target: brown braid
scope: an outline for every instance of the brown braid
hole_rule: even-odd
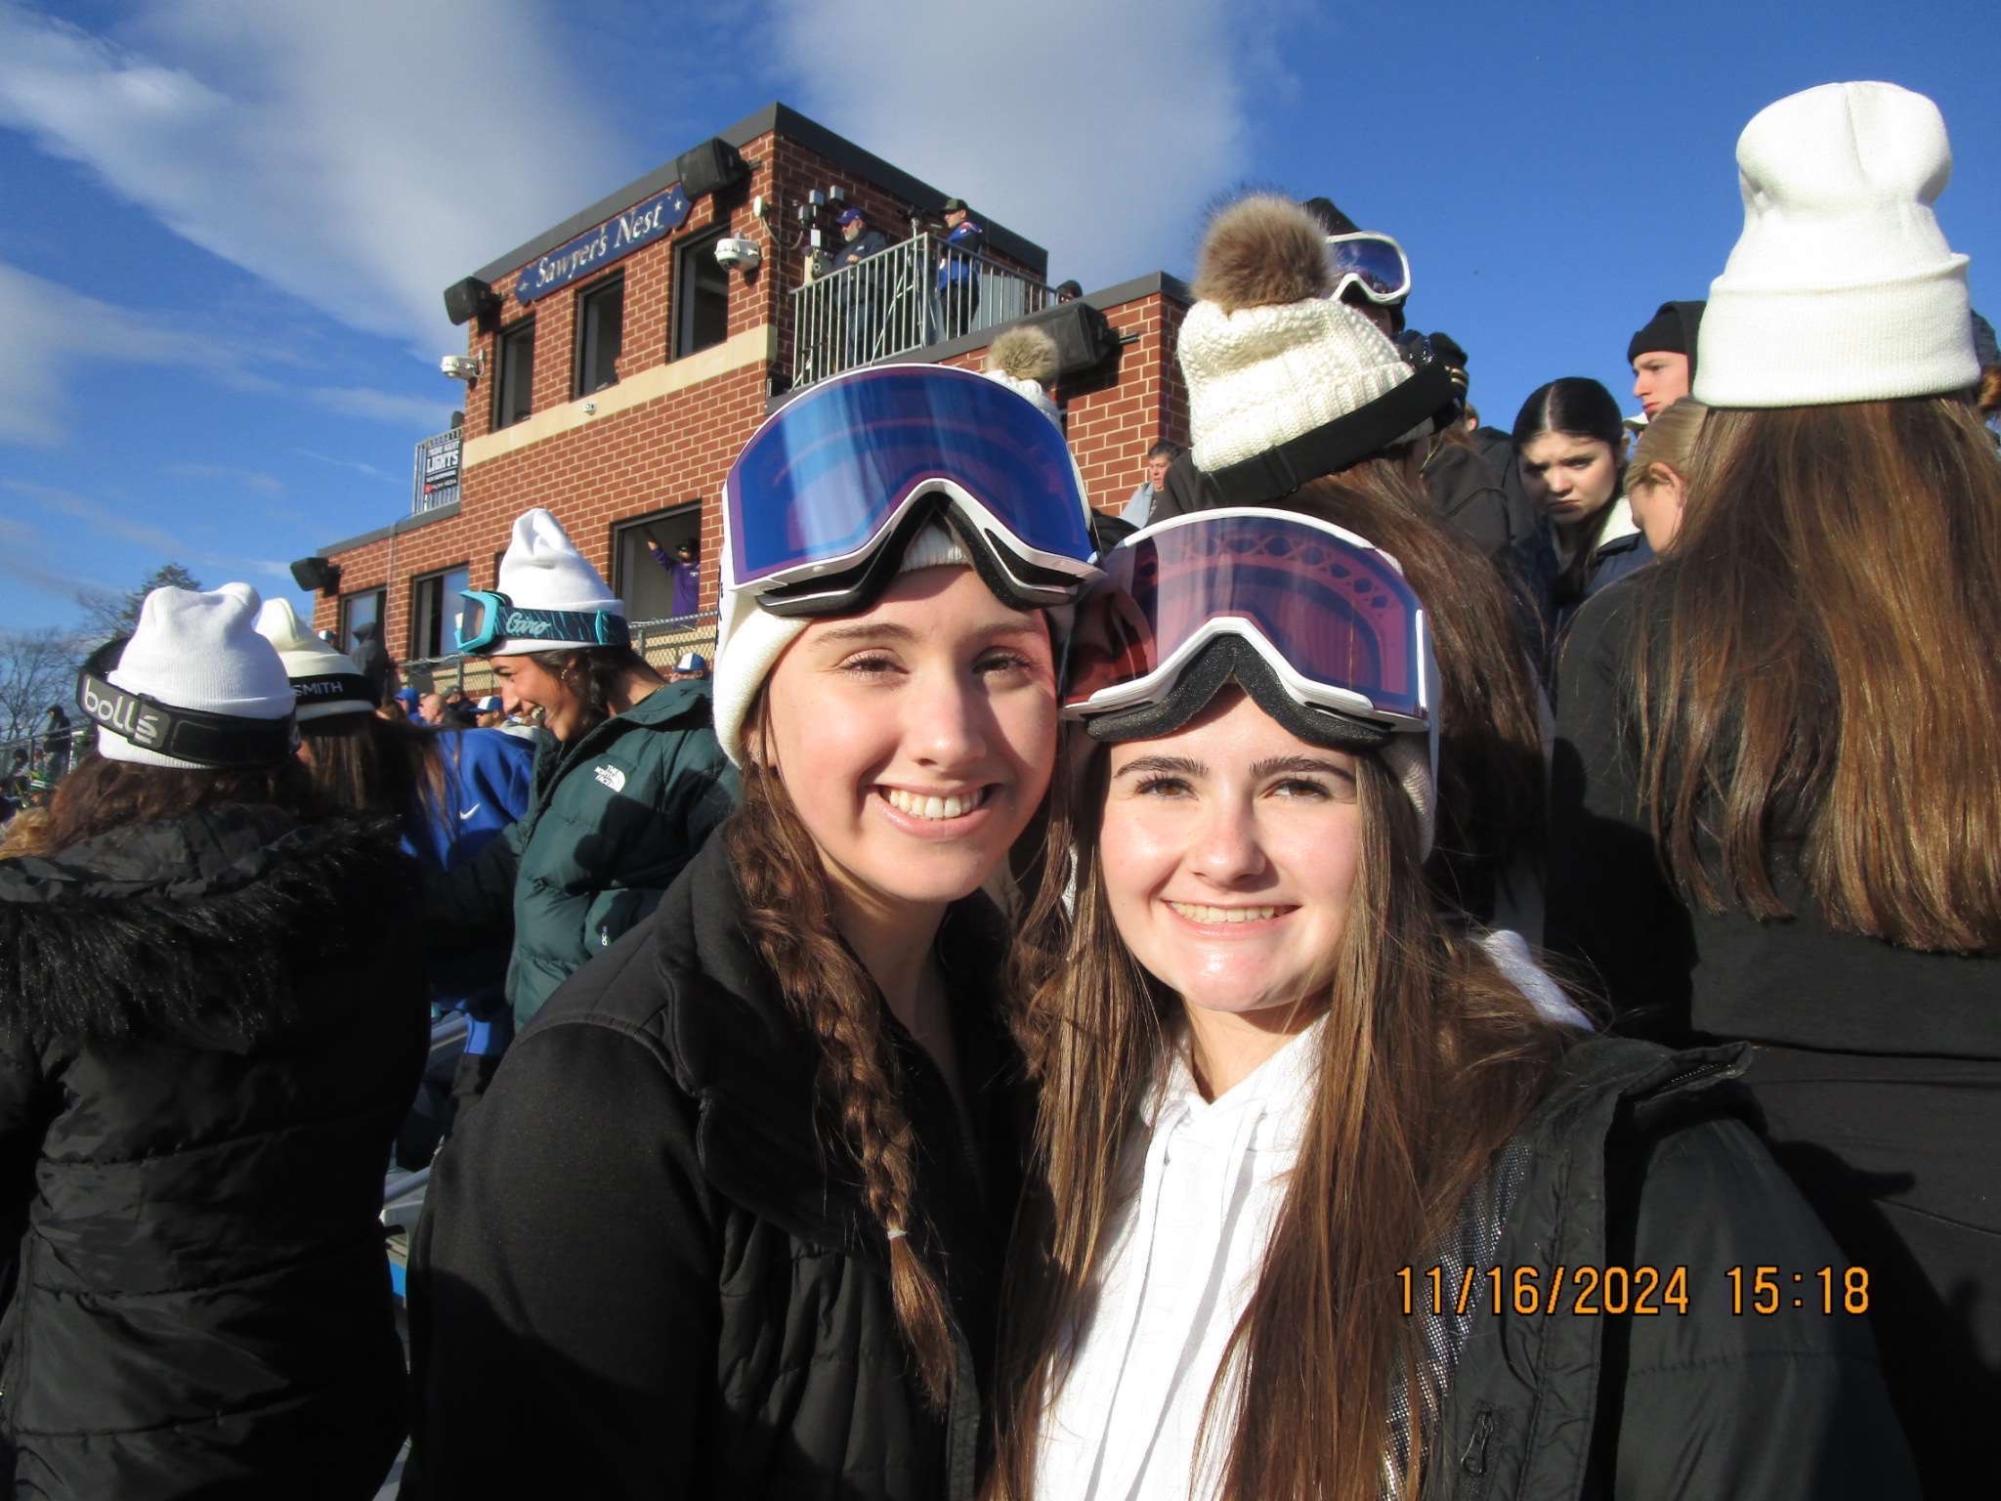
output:
[[[827,1114],[859,1166],[867,1209],[885,1234],[898,1230],[888,1243],[890,1286],[895,1313],[925,1400],[935,1410],[944,1410],[958,1365],[943,1286],[916,1248],[916,1147],[913,1129],[902,1105],[901,1073],[882,1024],[880,992],[836,930],[820,854],[767,757],[743,766],[741,803],[722,830],[746,912],[745,926],[788,1002],[819,1043],[821,1088]],[[763,742],[766,725],[761,703],[753,715],[753,743]]]

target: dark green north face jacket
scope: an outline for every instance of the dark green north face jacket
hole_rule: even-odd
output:
[[[513,940],[505,991],[518,1025],[526,1025],[561,983],[645,916],[734,804],[737,781],[715,735],[709,685],[704,681],[665,684],[623,714],[607,719],[569,745],[545,744],[536,766],[535,794],[529,811],[464,867],[427,878],[426,893],[434,940],[447,946],[489,939],[512,922]]]

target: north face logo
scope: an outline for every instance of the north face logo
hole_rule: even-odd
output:
[[[626,784],[626,774],[622,769],[611,765],[600,765],[594,768],[594,775],[599,782],[613,792],[621,792]]]

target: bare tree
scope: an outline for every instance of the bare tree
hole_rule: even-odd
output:
[[[105,592],[89,592],[77,594],[77,602],[85,611],[87,633],[101,639],[129,634],[135,628],[146,596],[156,588],[171,587],[199,591],[203,586],[184,566],[170,561],[153,571],[137,588],[122,595]]]
[[[78,638],[72,633],[52,628],[33,631],[0,633],[0,743],[24,740],[37,734],[50,704],[70,705],[74,688],[74,679],[82,652]]]

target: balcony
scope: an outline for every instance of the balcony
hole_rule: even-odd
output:
[[[1054,303],[1053,290],[1017,269],[982,255],[947,249],[943,238],[922,233],[841,270],[821,275],[792,293],[793,329],[792,385],[796,389],[871,362],[888,359],[975,332],[1005,325]],[[938,286],[940,262],[947,254],[972,274]]]
[[[415,445],[411,515],[418,515],[456,504],[460,496],[460,472],[462,448],[462,429],[455,428],[420,441]]]

